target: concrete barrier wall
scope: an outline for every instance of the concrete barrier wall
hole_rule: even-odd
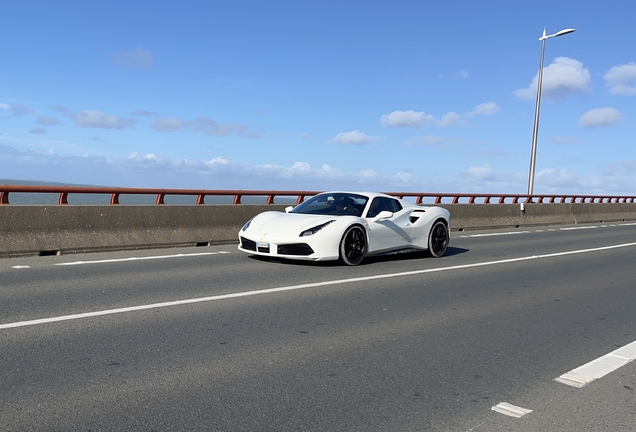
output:
[[[258,213],[270,210],[283,211],[284,205],[126,206],[0,206],[0,257],[27,255],[69,253],[87,251],[95,251],[237,243],[238,231],[245,222]],[[451,213],[451,227],[453,231],[497,228],[636,220],[636,203],[614,204],[576,204],[524,204],[522,212],[521,204],[443,204]]]
[[[636,203],[617,203],[613,204],[597,203],[544,204],[525,203],[521,204],[445,204],[439,205],[451,211],[451,226],[453,231],[514,227],[569,224],[612,222],[631,220],[636,220]]]
[[[195,245],[202,245],[238,242],[238,231],[245,222],[258,213],[269,210],[284,210],[284,205],[234,205],[176,206],[0,206],[0,256],[62,253]]]

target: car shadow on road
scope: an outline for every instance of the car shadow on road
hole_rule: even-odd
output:
[[[371,264],[375,262],[406,261],[410,260],[429,259],[433,259],[427,251],[400,251],[398,252],[364,258],[366,259],[359,265]],[[446,257],[457,255],[469,252],[469,249],[453,247],[449,246],[446,251],[443,257],[439,258],[442,260]]]
[[[403,261],[425,259],[434,259],[425,251],[400,251],[381,255],[366,257],[360,265],[361,266],[368,265],[379,262]],[[250,255],[249,258],[258,261],[272,263],[276,263],[288,265],[325,267],[338,266],[344,266],[338,261],[313,261],[291,260],[274,257],[270,257],[255,255]],[[444,258],[469,252],[469,249],[453,247],[449,246],[441,260],[445,259]]]

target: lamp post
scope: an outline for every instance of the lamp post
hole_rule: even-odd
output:
[[[539,120],[540,104],[542,84],[543,67],[544,63],[545,40],[550,38],[564,35],[575,31],[575,29],[564,29],[552,35],[546,35],[546,31],[544,27],[542,38],[539,39],[542,43],[540,66],[538,78],[536,104],[534,125],[530,169],[528,187],[528,194],[530,197],[533,193],[534,180],[536,156],[536,152]]]

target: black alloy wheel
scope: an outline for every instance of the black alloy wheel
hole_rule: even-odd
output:
[[[340,260],[345,264],[351,266],[355,266],[361,263],[367,251],[367,241],[365,231],[359,226],[350,226],[345,232],[340,243]]]
[[[448,245],[449,240],[448,229],[445,223],[441,221],[437,221],[433,226],[429,234],[428,244],[429,252],[432,257],[438,258],[444,255]]]

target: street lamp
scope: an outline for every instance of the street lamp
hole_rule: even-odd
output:
[[[542,46],[540,64],[539,74],[538,78],[536,104],[534,125],[532,147],[531,161],[530,168],[528,188],[528,194],[530,197],[533,193],[537,142],[539,118],[542,83],[543,68],[544,62],[545,40],[550,38],[564,35],[575,31],[575,29],[564,29],[552,35],[546,35],[546,30],[544,28],[542,37],[538,39],[542,42]]]

